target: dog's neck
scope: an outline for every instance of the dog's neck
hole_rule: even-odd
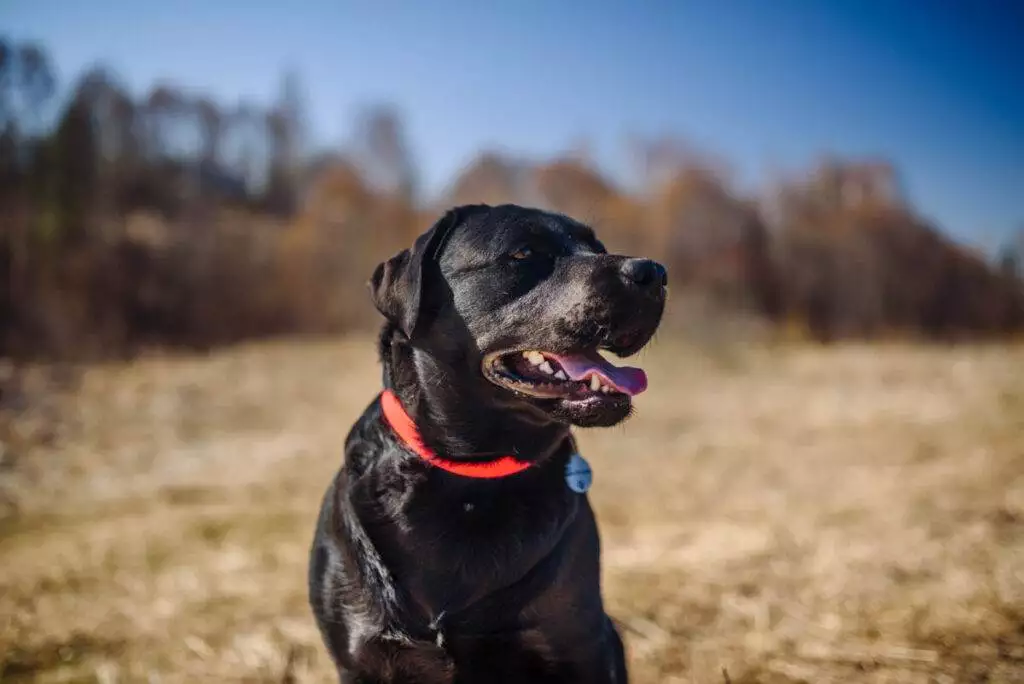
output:
[[[426,351],[414,348],[401,334],[386,326],[381,335],[380,348],[385,388],[393,391],[416,426],[425,445],[444,458],[453,460],[486,461],[510,455],[521,461],[538,462],[550,457],[571,438],[569,427],[532,411],[511,407],[493,405],[483,397],[474,396],[471,389],[466,387],[464,372],[456,369]],[[463,409],[454,413],[451,408],[457,406]]]

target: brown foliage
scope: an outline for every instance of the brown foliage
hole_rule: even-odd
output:
[[[55,89],[45,51],[0,42],[0,210],[4,219],[0,236],[0,355],[72,358],[100,354],[125,354],[147,345],[209,346],[257,336],[363,328],[378,321],[365,298],[364,284],[374,264],[410,242],[446,204],[514,202],[557,210],[594,224],[610,249],[652,256],[667,263],[676,301],[697,297],[722,311],[796,324],[821,340],[898,334],[945,338],[1005,334],[1024,328],[1024,293],[1019,276],[1020,251],[1005,250],[998,268],[946,238],[903,202],[896,172],[889,163],[826,160],[804,178],[785,184],[767,203],[739,195],[719,167],[670,138],[635,144],[644,187],[627,191],[578,155],[530,162],[497,152],[484,152],[456,178],[442,201],[425,211],[417,199],[417,174],[398,111],[388,107],[370,107],[359,120],[350,150],[311,156],[304,146],[301,88],[293,73],[283,78],[280,99],[264,109],[243,102],[232,108],[165,83],[136,101],[108,72],[96,69],[82,76],[53,130],[29,134]]]
[[[897,332],[922,334],[928,337],[947,338],[1010,333],[1024,326],[1024,291],[1018,282],[953,242],[916,215],[899,199],[890,167],[874,164],[840,164],[828,161],[804,185],[786,187],[781,194],[776,258],[786,311],[805,320],[817,338],[829,339],[851,336],[868,337]]]

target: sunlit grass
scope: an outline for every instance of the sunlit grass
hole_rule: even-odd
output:
[[[649,372],[652,389],[638,400],[638,414],[623,427],[581,433],[580,442],[596,473],[592,497],[602,526],[606,601],[625,631],[634,682],[723,682],[723,667],[732,682],[1019,681],[1024,667],[1024,360],[1024,347],[921,348],[908,345],[774,348],[734,346],[723,356],[662,339],[639,359]],[[3,477],[19,508],[0,525],[0,680],[9,681],[207,681],[332,682],[331,667],[305,603],[306,555],[322,490],[339,464],[345,432],[379,386],[372,339],[250,345],[202,357],[153,358],[91,368],[75,393],[58,402],[63,424],[53,444],[26,448]]]

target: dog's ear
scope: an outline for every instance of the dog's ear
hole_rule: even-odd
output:
[[[429,229],[418,237],[411,248],[405,249],[377,266],[367,284],[373,304],[381,314],[400,329],[408,339],[413,339],[422,316],[422,303],[425,283],[435,265],[449,234],[463,219],[467,211],[478,207],[458,207],[448,211]]]

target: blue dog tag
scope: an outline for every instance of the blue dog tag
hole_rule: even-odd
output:
[[[586,460],[577,453],[573,453],[566,465],[565,472],[565,479],[568,486],[572,491],[580,494],[584,493],[590,488],[592,481],[592,471]]]

